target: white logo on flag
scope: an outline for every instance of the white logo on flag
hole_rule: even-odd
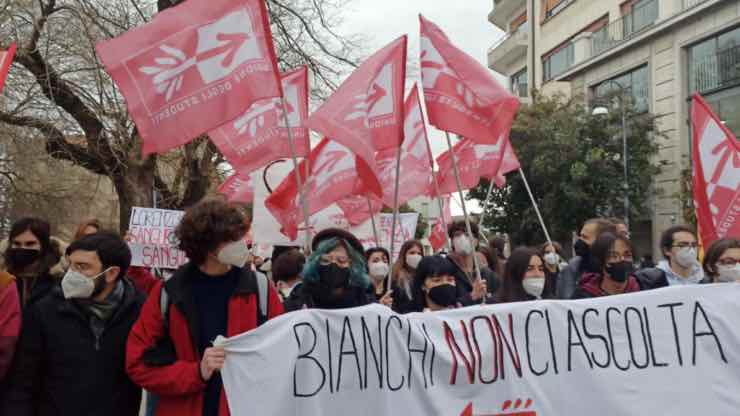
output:
[[[729,160],[722,167],[721,160],[725,157],[724,152],[733,152],[732,145],[728,143],[728,148],[723,151],[714,151],[729,139],[715,120],[710,118],[702,136],[700,144],[700,152],[704,177],[707,181],[708,186],[707,191],[709,197],[711,197],[716,186],[724,187],[735,191],[740,185],[740,169],[735,166],[732,155],[729,156]],[[710,184],[718,169],[722,169],[721,175],[717,181]]]
[[[459,75],[451,68],[447,64],[430,39],[426,37],[420,37],[421,49],[422,82],[425,89],[430,90],[438,89],[438,81],[443,73],[454,79],[455,85],[455,91],[464,104],[470,109],[474,109],[477,107],[482,107],[487,104],[478,98],[465,84],[461,82]]]
[[[352,112],[344,119],[350,121],[358,119],[362,119],[365,127],[369,129],[369,119],[383,118],[392,114],[394,110],[393,105],[393,63],[388,63],[380,70],[378,75],[373,81],[369,89],[366,94],[361,94],[355,97],[356,102],[352,109]]]
[[[215,22],[198,29],[198,44],[196,53],[204,58],[198,61],[197,67],[205,83],[210,83],[224,78],[230,74],[239,66],[247,61],[262,58],[249,14],[246,10],[242,9],[227,15]]]
[[[345,147],[336,142],[332,141],[325,146],[318,156],[315,162],[314,169],[312,169],[312,177],[308,180],[314,182],[313,188],[316,189],[322,186],[334,175],[345,170],[353,168],[354,164],[354,158],[349,150]]]

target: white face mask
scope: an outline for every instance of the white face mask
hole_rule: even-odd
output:
[[[719,274],[718,281],[723,282],[736,282],[740,283],[740,263],[733,266],[726,266],[720,265],[716,268]]]
[[[559,257],[556,253],[552,252],[545,254],[544,259],[547,264],[553,266],[557,265],[559,261]]]
[[[469,238],[465,235],[461,235],[454,238],[453,243],[455,251],[465,256],[472,254],[473,250],[473,246]]]
[[[421,260],[422,260],[422,256],[418,254],[407,254],[406,257],[406,262],[408,266],[414,269],[416,269]]]
[[[527,277],[523,279],[522,284],[524,291],[528,294],[537,298],[541,298],[544,289],[545,283],[545,279],[540,277]]]
[[[217,256],[218,261],[222,263],[242,268],[248,259],[250,254],[249,249],[245,240],[239,240],[230,243],[223,247],[219,252]]]
[[[676,255],[675,258],[676,261],[681,267],[688,268],[692,267],[697,261],[697,252],[696,248],[684,247],[679,250]]]
[[[79,272],[69,269],[62,280],[61,286],[65,299],[83,299],[90,298],[94,292],[96,287],[96,280],[105,274],[110,268],[109,268],[95,276],[89,277]]]
[[[381,261],[381,262],[370,263],[368,267],[369,269],[369,276],[375,280],[383,280],[387,276],[389,271],[389,267],[387,263]]]

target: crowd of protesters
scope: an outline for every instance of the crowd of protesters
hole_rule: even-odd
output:
[[[219,199],[206,199],[187,210],[175,234],[189,261],[164,280],[148,269],[131,265],[132,257],[126,238],[107,230],[96,220],[83,221],[69,246],[52,236],[49,223],[39,218],[24,218],[13,224],[8,239],[3,241],[0,277],[0,414],[19,416],[74,415],[138,415],[143,390],[149,415],[227,416],[229,412],[219,370],[224,366],[225,351],[213,342],[220,336],[230,337],[255,328],[281,314],[309,308],[336,309],[379,303],[399,313],[431,312],[474,305],[554,299],[578,299],[624,294],[670,286],[740,281],[740,239],[722,238],[707,248],[700,264],[696,232],[684,225],[665,229],[660,240],[662,259],[656,266],[646,256],[640,267],[625,223],[598,217],[585,222],[573,247],[575,256],[568,260],[561,245],[553,241],[536,247],[516,247],[507,258],[505,240],[497,238],[484,245],[477,225],[454,222],[447,227],[451,251],[426,256],[420,240],[405,241],[396,260],[382,247],[364,248],[358,237],[342,229],[326,229],[313,236],[310,254],[297,247],[275,247],[269,260],[254,258],[245,238],[249,224],[240,208]]]

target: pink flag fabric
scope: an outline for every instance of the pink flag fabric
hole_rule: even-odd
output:
[[[403,137],[403,111],[407,36],[402,36],[374,54],[355,70],[331,97],[315,112],[310,116],[306,126],[344,145],[365,161],[377,177],[375,165],[375,151],[399,147]],[[370,190],[381,197],[382,191],[377,179]],[[373,178],[364,178],[367,183],[373,182]]]
[[[699,94],[693,94],[691,116],[693,133],[692,150],[693,166],[693,189],[698,223],[700,228],[702,244],[706,247],[719,238],[740,236],[740,145],[737,139],[721,121]]]
[[[16,44],[14,43],[10,45],[9,50],[0,50],[0,93],[2,93],[5,81],[15,54],[16,48]]]
[[[367,184],[363,183],[362,178],[368,175],[369,168],[365,162],[340,143],[323,138],[319,145],[312,150],[308,159],[309,167],[309,175],[307,180],[302,180],[304,183],[309,215],[313,215],[346,196],[367,192]],[[303,222],[303,213],[294,172],[291,172],[271,195],[265,201],[265,205],[281,226],[281,232],[293,240],[297,237],[298,225]],[[297,166],[302,177],[304,176],[306,159]]]
[[[431,245],[434,251],[438,251],[445,246],[447,239],[447,231],[444,226],[444,224],[450,225],[452,221],[450,202],[450,196],[442,197],[443,205],[442,217],[437,218],[433,220],[432,230],[429,239]],[[444,217],[444,223],[442,220]]]
[[[236,171],[248,173],[258,169],[278,159],[291,157],[288,132],[283,113],[283,106],[281,98],[267,98],[256,102],[241,116],[209,132],[210,138]],[[305,158],[310,150],[308,130],[305,126],[305,121],[308,117],[308,68],[304,66],[297,70],[282,74],[281,78],[283,94],[286,102],[288,122],[290,126],[296,150],[296,156]]]
[[[495,144],[501,135],[508,136],[510,129],[519,106],[519,100],[493,78],[491,71],[452,44],[444,32],[436,25],[420,15],[421,35],[421,64],[424,93],[429,120],[431,124],[444,131],[452,132],[480,144]]]
[[[254,199],[254,184],[252,183],[250,175],[247,173],[236,172],[229,177],[218,189],[218,193],[225,195],[228,201],[249,204],[253,203]]]
[[[506,140],[504,154],[498,171],[494,179],[496,184],[499,188],[503,188],[506,184],[506,179],[505,175],[511,172],[519,170],[521,166],[513,148],[513,146],[510,140]]]
[[[280,97],[282,93],[265,2],[261,0],[210,0],[206,1],[187,1],[157,14],[151,22],[111,40],[99,42],[96,46],[98,56],[126,99],[128,109],[142,137],[142,154],[162,153],[181,145],[241,115],[253,102],[270,97]]]
[[[399,199],[398,204],[402,205],[415,197],[431,193],[433,171],[429,159],[428,139],[417,86],[415,85],[405,102],[404,140],[401,149],[401,157],[399,191]],[[387,206],[392,208],[394,204],[397,153],[397,149],[388,149],[377,153],[376,158],[380,174],[380,179],[383,190],[383,203]]]
[[[452,147],[456,158],[460,175],[462,190],[470,189],[477,186],[481,178],[492,179],[497,175],[501,162],[502,153],[509,140],[502,138],[494,145],[476,144],[471,140],[464,139]],[[439,193],[443,195],[457,192],[457,187],[449,149],[437,158],[438,169],[437,176],[439,187]]]
[[[349,223],[354,226],[359,225],[367,221],[373,215],[380,213],[383,207],[383,203],[380,199],[373,195],[351,195],[336,202],[338,206],[341,210]],[[368,205],[368,198],[370,202]]]

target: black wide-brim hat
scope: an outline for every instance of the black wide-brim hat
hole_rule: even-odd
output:
[[[364,252],[364,247],[358,238],[350,232],[339,228],[328,228],[319,232],[313,237],[312,244],[312,250],[316,251],[320,243],[331,238],[337,238],[345,240],[358,254],[362,255]]]

